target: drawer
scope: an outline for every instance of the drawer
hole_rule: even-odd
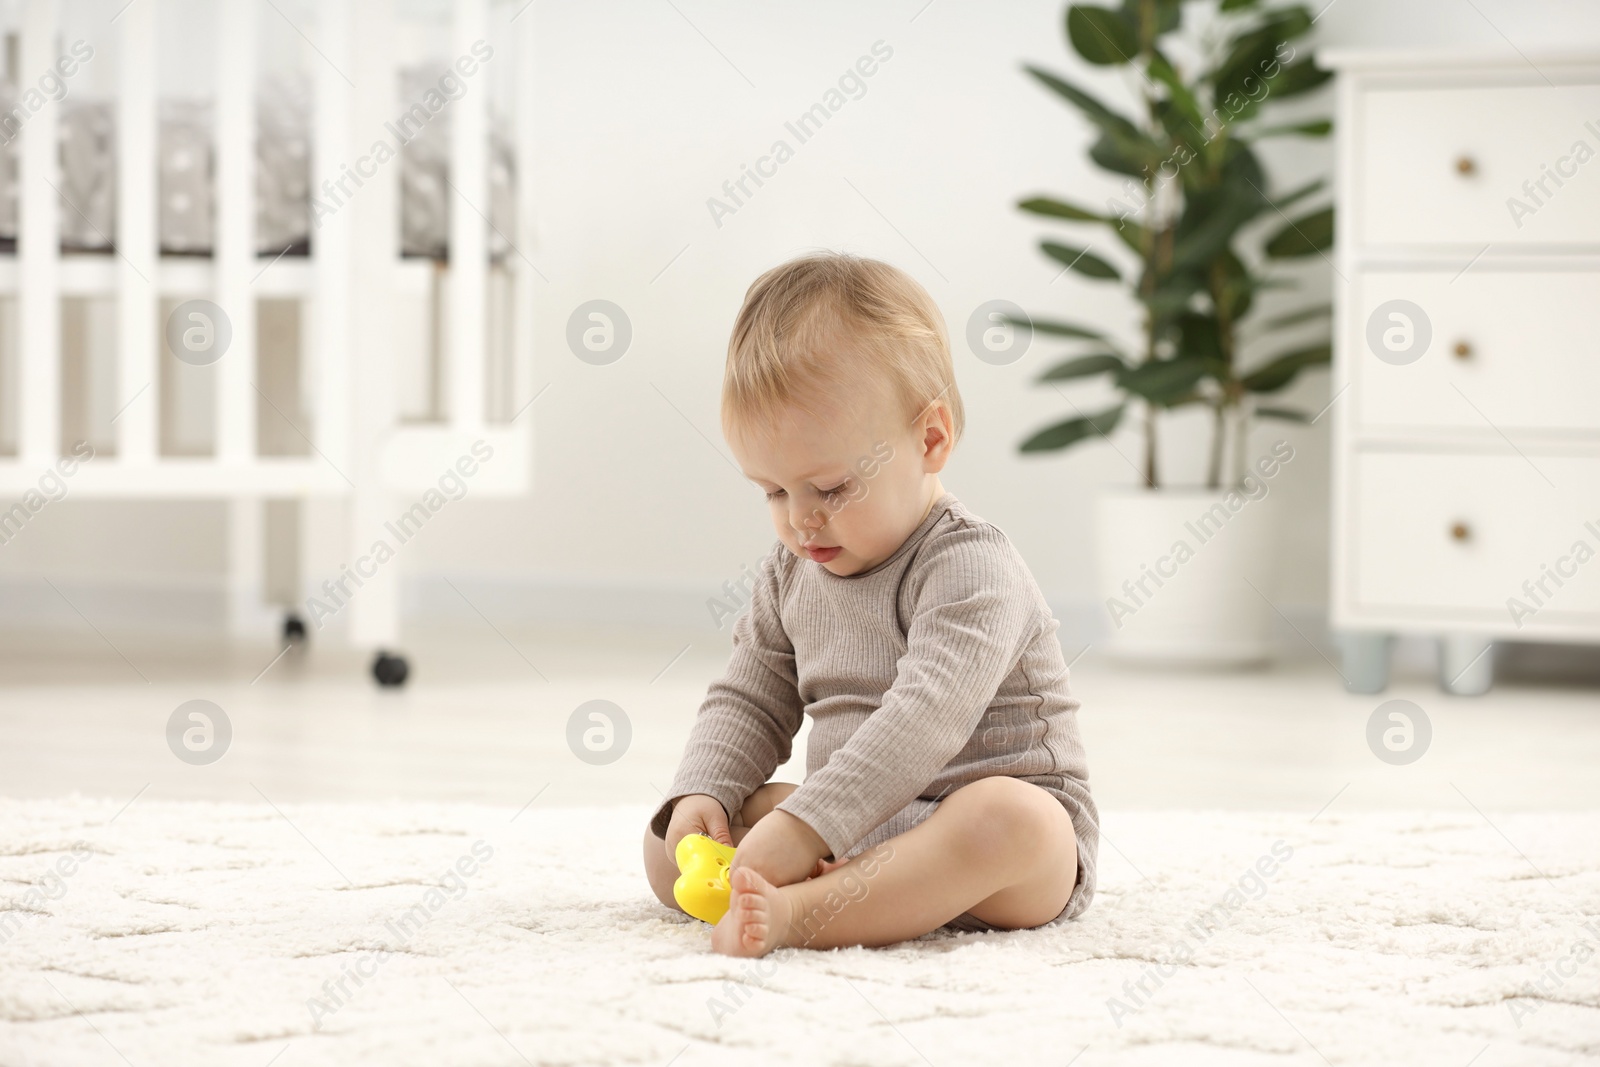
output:
[[[1475,252],[1482,247],[1600,242],[1600,85],[1476,87],[1472,88],[1367,88],[1358,95],[1354,136],[1356,235],[1362,245],[1468,245]],[[1512,197],[1528,208],[1513,211]]]
[[[1463,273],[1368,272],[1357,276],[1345,335],[1357,422],[1364,429],[1422,428],[1472,431],[1499,440],[1499,431],[1555,431],[1600,433],[1600,330],[1596,329],[1595,304],[1600,301],[1600,273],[1493,271],[1479,265]],[[1390,340],[1403,348],[1408,327],[1414,344],[1425,327],[1431,335],[1427,349],[1413,362],[1398,364],[1387,361],[1399,357],[1377,337],[1381,357],[1373,349],[1373,334],[1396,328]],[[1408,324],[1391,318],[1386,303],[1406,300],[1421,310],[1421,319]],[[1596,161],[1596,200],[1600,202],[1600,161]]]
[[[1362,451],[1356,455],[1351,471],[1351,578],[1356,604],[1372,608],[1477,609],[1505,622],[1508,633],[1517,630],[1506,601],[1514,596],[1537,608],[1539,621],[1572,620],[1576,615],[1600,622],[1600,457],[1529,455],[1538,470],[1517,454],[1459,454]],[[1522,585],[1545,580],[1544,605],[1535,604]],[[1572,552],[1579,541],[1593,557],[1579,563]],[[1559,588],[1547,570],[1566,570]]]

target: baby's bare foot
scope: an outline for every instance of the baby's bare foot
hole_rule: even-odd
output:
[[[788,929],[792,916],[792,906],[787,895],[750,867],[735,867],[730,874],[731,893],[728,911],[716,925],[712,935],[712,948],[719,953],[741,957],[760,957],[783,944],[782,933]]]

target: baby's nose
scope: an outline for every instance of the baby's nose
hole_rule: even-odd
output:
[[[826,525],[827,517],[818,509],[811,509],[797,508],[798,516],[798,523],[791,519],[791,524],[796,531],[801,534],[818,531]]]

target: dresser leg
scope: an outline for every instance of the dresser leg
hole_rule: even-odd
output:
[[[1392,634],[1377,632],[1338,632],[1336,636],[1342,659],[1342,672],[1348,692],[1368,694],[1381,692],[1387,687],[1391,654],[1394,638]]]
[[[1490,689],[1493,679],[1493,641],[1480,635],[1472,634],[1444,634],[1439,639],[1439,683],[1441,688],[1450,693],[1466,696],[1481,695]]]

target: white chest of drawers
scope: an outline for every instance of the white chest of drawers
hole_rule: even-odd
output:
[[[1336,128],[1337,204],[1334,317],[1333,520],[1330,621],[1344,649],[1346,683],[1370,693],[1386,685],[1388,648],[1395,633],[1429,633],[1441,638],[1440,683],[1458,693],[1482,692],[1492,681],[1492,644],[1497,638],[1600,643],[1600,54],[1515,54],[1489,56],[1339,51],[1318,56],[1339,72]]]

